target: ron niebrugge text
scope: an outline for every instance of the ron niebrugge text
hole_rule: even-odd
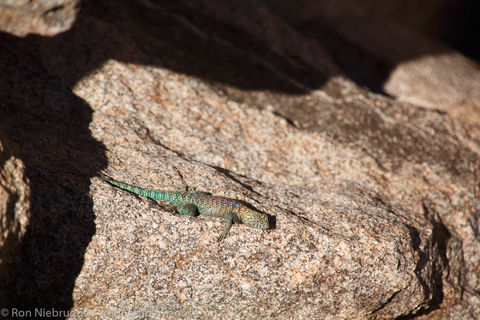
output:
[[[61,318],[80,317],[109,317],[121,316],[134,319],[139,318],[153,317],[154,318],[167,315],[178,315],[179,312],[173,311],[175,312],[164,310],[148,310],[144,309],[130,310],[106,310],[102,311],[82,310],[60,310],[52,308],[36,308],[27,310],[15,308],[8,309],[4,308],[0,310],[0,317],[31,318],[35,317],[38,318],[52,318],[63,317]]]

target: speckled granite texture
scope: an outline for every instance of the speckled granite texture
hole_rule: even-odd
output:
[[[38,34],[46,36],[53,36],[61,32],[67,31],[74,23],[80,0],[0,0],[0,30],[19,36],[26,36],[30,34]]]
[[[85,2],[71,31],[49,38],[31,36],[23,39],[0,33],[0,188],[1,232],[0,298],[7,311],[63,311],[60,317],[75,319],[409,319],[474,319],[480,312],[480,260],[478,191],[480,155],[477,127],[465,119],[463,112],[447,106],[434,108],[410,91],[410,104],[400,97],[388,97],[360,86],[342,72],[320,40],[300,34],[256,1],[233,2],[179,1],[153,4],[148,1]],[[224,242],[216,242],[222,222],[216,218],[179,216],[169,205],[140,198],[110,186],[97,177],[102,171],[121,181],[148,188],[169,190],[191,188],[241,200],[274,217],[275,226],[267,232],[235,224]],[[441,70],[444,59],[431,55],[429,67]],[[472,86],[476,86],[479,70],[469,64]],[[427,84],[429,94],[443,85]],[[412,80],[397,76],[391,84]],[[470,92],[458,85],[459,96]],[[479,114],[478,107],[469,109],[476,118]]]

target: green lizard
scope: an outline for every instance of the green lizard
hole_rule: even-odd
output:
[[[157,200],[165,201],[175,205],[178,212],[192,216],[199,214],[224,218],[225,223],[222,234],[218,239],[219,242],[226,237],[233,223],[242,223],[250,227],[264,230],[269,229],[269,221],[267,215],[249,208],[241,201],[218,196],[213,196],[201,191],[169,191],[151,190],[145,189],[124,183],[108,178],[103,178],[103,180],[112,185],[135,194]]]

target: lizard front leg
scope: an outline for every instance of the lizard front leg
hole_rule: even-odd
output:
[[[226,237],[234,222],[238,224],[239,220],[236,214],[232,213],[227,213],[225,217],[223,231],[217,241],[222,241]]]

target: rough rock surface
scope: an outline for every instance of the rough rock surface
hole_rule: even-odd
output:
[[[85,4],[72,30],[52,38],[30,37],[23,39],[0,33],[0,88],[0,198],[2,238],[0,298],[8,311],[45,309],[73,319],[191,318],[228,319],[474,319],[480,313],[479,140],[473,125],[449,109],[404,102],[360,87],[330,57],[332,47],[295,31],[257,2],[174,1],[159,4],[114,0]],[[168,205],[139,198],[109,186],[95,176],[104,171],[118,180],[150,188],[181,189],[188,187],[243,200],[274,217],[274,228],[265,232],[236,224],[223,242],[215,242],[221,231],[221,220],[205,217],[192,218],[175,214]],[[471,64],[472,82],[477,86],[478,70]]]
[[[77,7],[79,0],[0,0],[0,30],[19,36],[25,36],[32,33],[47,36],[52,36],[69,29],[75,20]]]

